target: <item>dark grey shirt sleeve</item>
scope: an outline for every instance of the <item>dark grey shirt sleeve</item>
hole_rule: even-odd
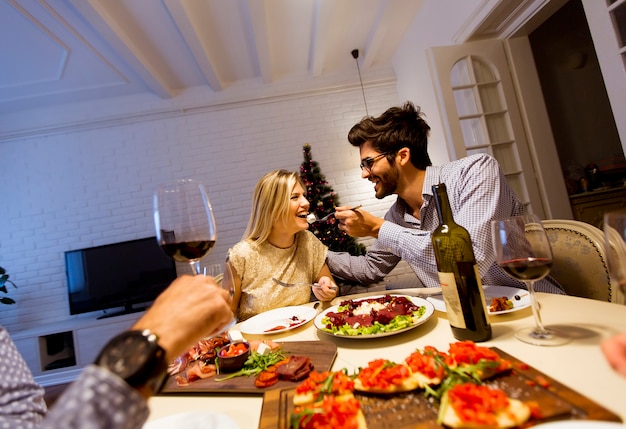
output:
[[[43,397],[44,389],[35,382],[31,372],[5,329],[0,326],[0,429],[9,429],[34,428],[42,421],[46,413],[46,407]]]
[[[136,391],[126,384],[124,380],[104,369],[94,365],[87,366],[76,381],[66,389],[46,416],[46,406],[43,399],[44,389],[35,382],[31,372],[5,329],[0,326],[0,429],[24,429],[28,428],[47,429],[99,429],[110,428],[123,429],[140,428],[147,419],[149,412],[145,399]]]

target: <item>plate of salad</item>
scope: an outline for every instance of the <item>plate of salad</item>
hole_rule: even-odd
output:
[[[404,295],[387,294],[351,300],[345,300],[336,305],[325,310],[314,318],[314,324],[319,331],[339,337],[362,339],[393,335],[412,329],[426,322],[434,313],[435,309],[432,303],[423,298]]]

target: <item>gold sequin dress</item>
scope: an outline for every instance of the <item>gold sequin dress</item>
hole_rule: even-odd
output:
[[[252,240],[245,240],[238,243],[229,251],[229,260],[241,279],[241,295],[237,317],[240,322],[258,314],[276,308],[294,305],[300,305],[310,302],[312,292],[310,286],[298,286],[287,288],[279,285],[272,281],[272,276],[289,283],[304,282],[313,283],[316,279],[326,261],[328,249],[314,234],[307,230],[297,233],[293,245],[288,248],[279,248],[267,242],[260,244]]]

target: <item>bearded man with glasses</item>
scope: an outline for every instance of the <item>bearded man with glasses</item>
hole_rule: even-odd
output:
[[[526,288],[523,284],[512,279],[496,265],[490,230],[490,221],[523,214],[524,208],[505,178],[497,161],[487,154],[476,154],[438,166],[432,166],[427,150],[429,128],[419,108],[408,102],[401,107],[392,107],[377,117],[368,116],[352,127],[348,135],[349,142],[360,150],[362,177],[373,183],[376,198],[381,199],[394,194],[399,197],[382,219],[362,210],[350,210],[348,206],[338,207],[335,216],[339,222],[338,227],[354,237],[376,237],[364,256],[353,256],[345,252],[328,252],[328,264],[334,276],[368,285],[382,280],[402,259],[407,262],[425,287],[439,287],[437,268],[431,242],[431,234],[439,224],[432,188],[436,184],[445,182],[455,221],[469,231],[483,284],[499,285]],[[564,294],[557,282],[548,277],[536,284],[536,291]]]

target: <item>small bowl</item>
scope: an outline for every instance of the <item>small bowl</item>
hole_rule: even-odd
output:
[[[251,352],[249,343],[245,342],[239,344],[245,344],[245,351],[241,354],[234,356],[222,356],[226,351],[230,345],[222,347],[219,351],[217,357],[220,372],[232,372],[240,370],[243,366],[249,356]]]

